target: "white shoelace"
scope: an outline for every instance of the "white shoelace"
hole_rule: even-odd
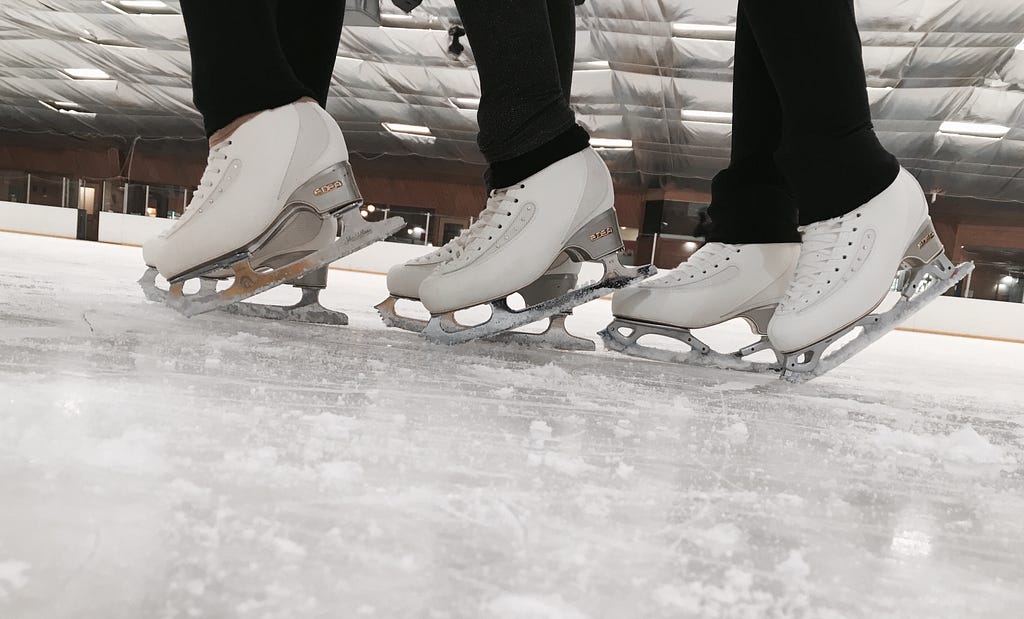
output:
[[[504,196],[493,192],[488,199],[484,210],[476,221],[468,228],[462,230],[459,236],[454,238],[440,248],[412,262],[416,264],[428,264],[440,259],[447,262],[461,256],[468,245],[481,235],[475,233],[483,227],[488,225],[501,211]]]
[[[711,268],[716,268],[732,260],[732,256],[742,250],[740,246],[721,243],[707,243],[685,261],[680,263],[672,272],[673,275],[665,279],[666,283],[671,282],[683,282],[704,274]],[[660,281],[654,279],[652,283]]]
[[[475,241],[485,239],[489,241],[493,239],[496,234],[500,234],[505,225],[504,219],[512,215],[512,211],[508,207],[507,202],[515,199],[508,189],[492,191],[485,208],[481,213],[478,219],[457,239],[462,241],[458,246],[452,248],[452,259],[456,260],[466,255]]]
[[[216,182],[223,172],[223,163],[230,158],[223,151],[232,144],[232,140],[227,140],[211,148],[208,158],[208,162],[203,175],[190,203],[189,208],[195,204],[199,204],[205,200],[209,194],[216,186]]]
[[[835,219],[812,224],[798,229],[802,234],[802,246],[793,279],[783,300],[783,305],[790,305],[810,294],[816,289],[835,281],[834,275],[839,275],[836,269],[841,269],[845,257],[838,253],[836,249],[844,235],[848,231],[845,227],[849,222],[842,219]]]

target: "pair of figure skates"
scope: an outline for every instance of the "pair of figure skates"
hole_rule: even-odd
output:
[[[431,341],[453,344],[478,339],[534,340],[562,349],[593,350],[593,341],[568,334],[564,319],[576,306],[614,291],[612,324],[601,334],[609,348],[642,357],[750,370],[774,370],[790,376],[809,377],[833,368],[964,277],[972,265],[951,266],[933,230],[921,188],[905,171],[885,193],[850,214],[806,227],[803,244],[733,246],[711,243],[666,276],[643,282],[657,272],[652,265],[627,269],[617,259],[622,243],[614,209],[611,178],[600,157],[589,148],[552,165],[515,186],[492,192],[480,218],[457,239],[428,255],[393,268],[388,275],[389,298],[377,306],[386,324],[422,333]],[[260,114],[211,151],[207,169],[186,214],[169,231],[145,244],[144,253],[149,270],[141,281],[148,298],[164,301],[188,316],[219,309],[245,315],[346,325],[348,317],[320,306],[317,295],[326,284],[328,264],[405,228],[399,217],[369,224],[360,214],[361,197],[354,181],[343,136],[335,121],[315,104],[299,102]],[[732,354],[716,353],[690,332],[739,317],[747,320],[761,340]],[[293,307],[255,305],[241,301],[285,282],[302,288],[304,298]],[[911,269],[900,304],[882,316],[871,314],[889,291],[893,275],[903,267]],[[692,347],[685,356],[646,347],[637,340],[648,334],[668,335]],[[489,304],[492,316],[482,324],[466,325],[456,320],[456,311]],[[415,320],[396,313],[400,299],[420,301],[431,314],[430,320]],[[582,261],[601,261],[605,275],[596,283],[577,286]],[[823,360],[824,351],[857,326],[866,332]],[[513,329],[545,319],[551,321],[547,332],[533,336]],[[743,358],[767,348],[777,352],[775,363],[753,363]],[[518,291],[527,308],[513,311],[507,298]],[[169,292],[156,287],[157,271],[171,283]],[[184,284],[198,278],[199,291],[187,293]]]

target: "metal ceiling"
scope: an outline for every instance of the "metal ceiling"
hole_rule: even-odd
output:
[[[949,194],[1024,203],[1024,0],[857,0],[873,111],[882,140],[932,189]],[[581,120],[596,136],[632,140],[632,149],[602,151],[614,172],[645,186],[667,185],[705,189],[709,178],[727,162],[730,133],[729,120],[706,112],[729,113],[731,102],[732,25],[735,21],[735,3],[718,0],[591,0],[578,9],[578,47],[574,99]],[[180,15],[125,15],[96,0],[0,0],[0,127],[26,132],[158,138],[200,138],[200,119],[191,104],[187,44]],[[347,27],[340,48],[330,109],[346,131],[351,150],[366,156],[413,155],[476,163],[474,99],[480,95],[470,47],[458,60],[449,56],[447,27],[458,18],[452,0],[427,0],[407,18],[387,0],[382,5],[384,27]],[[382,121],[429,126],[435,138],[394,135],[383,128]],[[73,81],[61,69],[98,67],[111,76],[112,80]],[[73,102],[92,115],[56,112],[41,102]]]

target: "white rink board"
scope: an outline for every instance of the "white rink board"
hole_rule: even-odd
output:
[[[215,313],[188,319],[143,297],[139,248],[0,233],[0,617],[26,619],[187,617],[412,617],[565,619],[718,617],[905,618],[1017,617],[1024,602],[1024,428],[1019,387],[1024,381],[1024,345],[914,333],[891,333],[830,375],[796,386],[766,376],[642,361],[605,351],[569,353],[482,342],[447,348],[383,325],[371,306],[387,296],[384,276],[334,271],[323,304],[349,313],[348,328],[262,321]],[[578,308],[567,325],[588,338],[610,320],[609,302],[598,300]],[[746,325],[735,322],[714,329],[718,341],[751,342]],[[297,292],[284,286],[265,295],[267,302],[293,301]]]
[[[98,240],[101,242],[140,246],[144,244],[147,240],[158,235],[173,225],[174,220],[137,215],[107,212],[101,212],[100,216]]]
[[[0,230],[60,237],[73,239],[77,237],[77,223],[78,211],[75,209],[0,201]]]

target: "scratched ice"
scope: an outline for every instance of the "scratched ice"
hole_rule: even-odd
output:
[[[382,326],[371,306],[386,296],[383,277],[335,271],[324,303],[349,312],[351,327],[317,327],[211,314],[189,320],[145,300],[134,282],[143,271],[138,249],[0,233],[0,618],[251,617],[491,617],[504,618],[657,617],[1017,617],[1024,602],[1024,428],[1021,424],[1024,345],[896,332],[823,379],[797,387],[765,377],[647,362],[607,353],[564,353],[481,343],[448,349]],[[579,309],[569,328],[593,336],[610,318],[606,300]],[[744,339],[740,326],[722,329],[725,338]],[[269,294],[270,300],[288,300],[288,290]]]

